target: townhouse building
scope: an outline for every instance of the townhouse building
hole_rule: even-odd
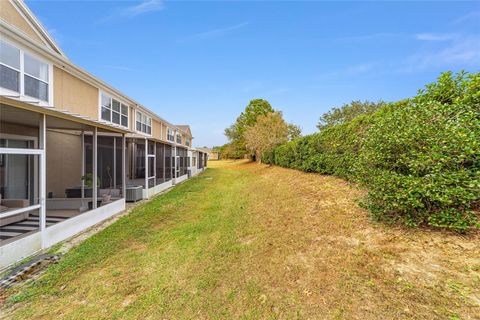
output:
[[[124,210],[127,202],[148,198],[203,171],[206,167],[207,158],[203,152],[192,147],[193,137],[189,125],[174,125],[149,109],[76,65],[69,59],[22,0],[1,0],[0,5],[0,269],[68,238]]]

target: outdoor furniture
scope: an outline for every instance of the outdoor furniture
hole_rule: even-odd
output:
[[[82,190],[81,186],[76,186],[78,187],[73,187],[65,189],[65,193],[67,198],[82,198]],[[84,197],[87,198],[91,198],[92,196],[92,188],[88,187],[85,187],[84,190]]]
[[[109,195],[113,198],[120,198],[120,189],[111,188],[113,189],[104,188],[106,189],[99,189],[98,195],[101,197],[105,195]]]

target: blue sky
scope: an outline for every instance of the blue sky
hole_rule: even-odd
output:
[[[273,1],[223,1],[145,1],[27,1],[28,5],[51,33],[72,61],[174,123],[191,125],[196,146],[220,145],[226,142],[223,132],[253,98],[265,98],[277,109],[282,110],[287,121],[300,125],[304,134],[315,132],[319,116],[333,107],[355,100],[380,100],[393,101],[414,95],[418,89],[435,80],[439,73],[448,70],[478,72],[480,68],[480,2],[392,2],[388,1],[366,2],[311,1],[307,2]]]

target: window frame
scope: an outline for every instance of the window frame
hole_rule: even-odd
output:
[[[35,103],[35,105],[51,107],[53,106],[54,96],[53,89],[54,85],[53,68],[53,64],[36,53],[26,49],[22,46],[15,43],[9,39],[2,37],[1,41],[19,51],[20,64],[18,69],[1,62],[0,63],[3,66],[19,73],[19,92],[5,88],[0,87],[0,96],[5,96],[29,103]],[[25,94],[25,76],[29,77],[47,84],[47,100],[44,100]],[[48,80],[46,83],[45,81],[25,72],[25,54],[41,63],[45,64],[47,67],[47,74]]]
[[[124,128],[129,129],[130,115],[130,106],[126,103],[122,102],[122,100],[115,98],[110,94],[99,89],[99,102],[98,117],[99,121],[117,126]],[[108,108],[110,111],[110,120],[106,120],[102,118],[102,108],[105,108],[102,99],[104,95],[110,99],[110,108]],[[119,112],[113,110],[113,100],[119,103]],[[119,123],[113,122],[113,114],[115,111],[119,116]],[[122,115],[127,117],[127,124],[125,127],[122,123]],[[122,106],[127,107],[126,115],[122,114]]]
[[[152,136],[153,132],[153,119],[152,117],[137,109],[133,111],[135,111],[135,117],[134,128],[136,132],[149,136]],[[143,129],[143,125],[145,125],[145,128],[150,127],[150,133],[142,131],[137,129],[137,123],[138,119],[137,118],[138,114],[140,114],[142,119],[139,121]],[[149,125],[146,123],[142,122],[143,118],[148,119],[150,119],[150,123]]]
[[[182,144],[182,134],[178,132],[177,131],[175,138],[175,142],[178,144]],[[180,142],[178,141],[179,139],[178,139],[180,136]]]
[[[169,127],[167,127],[167,141],[172,142],[174,143],[175,141],[175,134],[174,130]],[[169,138],[172,137],[172,139]]]

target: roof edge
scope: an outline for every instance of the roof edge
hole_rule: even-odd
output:
[[[48,31],[24,2],[23,0],[10,0],[22,13],[37,30],[41,35],[53,49],[63,56],[67,57],[65,53],[52,37]]]

